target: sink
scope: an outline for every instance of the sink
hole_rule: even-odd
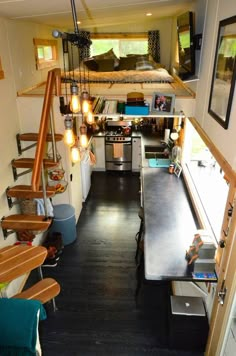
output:
[[[164,152],[166,148],[166,145],[157,145],[159,146],[151,145],[145,145],[144,148],[145,153],[145,157],[146,159],[155,158],[166,158],[165,152]]]
[[[145,157],[146,159],[157,158],[164,158],[167,157],[163,154],[165,153],[158,152],[145,152]]]

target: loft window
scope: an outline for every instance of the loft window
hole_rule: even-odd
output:
[[[186,123],[184,150],[183,156],[185,171],[185,176],[188,182],[198,214],[201,218],[201,221],[206,229],[212,232],[218,242],[221,235],[221,230],[229,188],[224,172],[198,133],[188,120]]]
[[[36,66],[37,70],[51,67],[58,65],[58,58],[57,41],[55,40],[35,39],[34,40],[34,45],[36,62]]]
[[[112,48],[117,57],[123,57],[129,54],[144,54],[148,53],[148,41],[147,34],[142,34],[136,33],[138,34],[125,35],[127,34],[107,34],[91,35],[92,40],[92,44],[90,49],[91,53],[91,56],[99,55],[108,51]]]

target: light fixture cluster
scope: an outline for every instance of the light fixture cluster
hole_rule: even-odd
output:
[[[87,127],[86,123],[91,126],[94,122],[94,117],[91,109],[90,96],[87,90],[83,90],[79,96],[79,89],[77,83],[73,82],[70,87],[71,100],[70,101],[69,108],[70,116],[68,113],[65,117],[64,123],[65,127],[64,139],[64,143],[70,147],[71,147],[71,154],[72,162],[74,163],[79,161],[80,153],[80,148],[86,148],[88,144],[87,131]],[[82,118],[82,123],[79,129],[79,138],[75,135],[74,130],[74,119],[75,115],[80,115]]]
[[[80,148],[87,148],[88,143],[86,122],[91,126],[94,122],[94,118],[91,110],[90,97],[89,93],[85,88],[82,92],[73,76],[73,79],[70,85],[70,100],[68,100],[67,87],[65,91],[66,95],[66,105],[64,105],[64,98],[60,97],[60,110],[63,115],[65,115],[64,123],[65,127],[64,139],[64,143],[71,148],[71,158],[74,163],[80,161]],[[77,19],[75,4],[75,0],[70,0],[74,25],[74,33],[61,32],[55,29],[52,33],[53,37],[62,39],[63,56],[64,64],[64,70],[66,73],[66,63],[67,61],[65,57],[71,55],[71,62],[74,74],[73,62],[74,64],[73,50],[76,46],[78,50],[78,58],[80,62],[82,48],[89,48],[92,42],[88,39],[79,31],[78,26],[79,21]],[[82,123],[79,129],[79,138],[75,133],[74,126],[75,116],[77,115],[82,117]],[[84,74],[84,78],[82,78],[82,74],[80,71],[79,83],[82,84],[82,79],[84,79],[84,86],[85,84],[85,71]],[[68,50],[68,43],[71,47],[71,51]]]

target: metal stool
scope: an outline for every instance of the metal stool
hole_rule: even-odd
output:
[[[138,262],[138,257],[140,250],[140,246],[142,238],[144,231],[144,211],[142,207],[139,210],[139,211],[138,215],[140,219],[140,226],[139,230],[136,235],[135,238],[137,243],[135,257],[136,265]]]

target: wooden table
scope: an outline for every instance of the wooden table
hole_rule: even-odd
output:
[[[47,250],[44,246],[13,245],[11,246],[7,246],[1,249],[0,250],[0,283],[4,283],[9,282],[21,276],[42,265],[47,255]]]

